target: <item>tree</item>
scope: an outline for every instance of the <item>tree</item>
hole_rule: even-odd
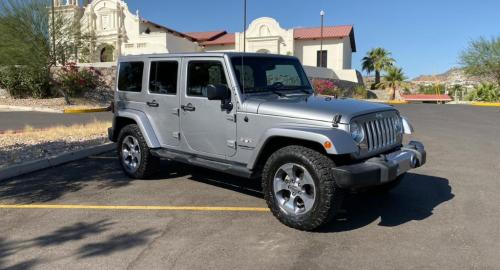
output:
[[[393,67],[389,67],[386,72],[388,73],[384,76],[384,81],[380,83],[379,82],[379,86],[383,88],[387,88],[391,89],[391,98],[393,101],[396,97],[396,93],[397,89],[401,86],[406,79],[402,70],[402,68]]]
[[[0,65],[10,67],[16,67],[15,70],[19,72],[28,71],[25,76],[32,74],[38,79],[45,79],[46,82],[35,82],[36,85],[46,85],[46,89],[38,96],[42,97],[48,95],[50,92],[48,81],[51,79],[50,70],[55,63],[64,64],[68,61],[75,59],[79,48],[88,47],[86,40],[88,35],[80,33],[80,28],[77,20],[60,12],[55,13],[54,18],[54,22],[52,25],[51,8],[52,0],[2,0],[0,3]],[[55,35],[56,50],[52,50],[53,34]],[[66,94],[63,91],[62,93],[66,98]]]
[[[382,71],[384,71],[393,66],[395,60],[391,57],[391,53],[385,49],[380,47],[371,50],[367,54],[362,60],[362,68],[369,73],[375,71],[375,85],[380,85],[380,75]]]
[[[495,38],[487,39],[482,37],[478,40],[472,41],[467,49],[460,54],[460,61],[465,70],[465,73],[471,76],[479,76],[486,80],[494,80],[497,85],[500,86],[500,36]]]

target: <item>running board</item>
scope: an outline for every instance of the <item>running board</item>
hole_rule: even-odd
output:
[[[151,154],[157,157],[169,159],[179,162],[187,164],[201,167],[245,178],[255,178],[257,177],[254,172],[250,170],[243,164],[231,162],[225,162],[227,161],[211,158],[206,158],[194,155],[170,150],[162,148],[156,149],[150,149]]]

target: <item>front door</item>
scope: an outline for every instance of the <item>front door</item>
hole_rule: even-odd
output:
[[[180,59],[154,59],[149,62],[149,70],[148,91],[146,97],[146,101],[148,117],[159,140],[162,147],[167,147],[178,146],[180,141],[179,96],[179,83]]]
[[[222,58],[205,58],[189,58],[183,61],[183,71],[186,75],[183,84],[184,91],[181,98],[181,128],[186,150],[195,153],[213,157],[226,158],[232,156],[236,153],[236,147],[235,136],[236,138],[235,108],[228,110],[221,108],[221,101],[211,101],[207,99],[207,86],[211,84],[226,84],[231,89],[228,83],[228,75],[226,67]],[[234,94],[232,94],[233,103],[234,105]]]

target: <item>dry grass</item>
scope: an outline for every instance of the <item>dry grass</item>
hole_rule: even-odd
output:
[[[95,121],[91,123],[68,126],[58,126],[45,129],[36,129],[30,126],[26,126],[21,132],[17,131],[7,131],[3,134],[0,134],[0,147],[3,147],[15,144],[23,143],[24,144],[34,144],[43,142],[58,141],[82,141],[94,139],[107,136],[107,129],[111,126],[111,122]]]

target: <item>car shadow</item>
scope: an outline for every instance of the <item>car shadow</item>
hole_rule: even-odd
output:
[[[187,179],[201,183],[210,185],[234,191],[247,195],[259,198],[263,198],[263,195],[260,180],[255,180],[247,179],[203,168],[172,161],[162,161],[162,166],[168,166],[168,170],[160,172],[156,175],[154,179],[166,179],[178,177],[187,177]]]
[[[347,194],[342,207],[341,211],[333,221],[320,228],[317,232],[338,232],[349,231],[361,228],[370,224],[379,219],[379,226],[393,227],[401,225],[410,221],[421,221],[433,215],[433,211],[440,205],[454,198],[451,187],[448,180],[444,178],[412,173],[408,173],[399,186],[385,194],[373,194],[367,193]]]

